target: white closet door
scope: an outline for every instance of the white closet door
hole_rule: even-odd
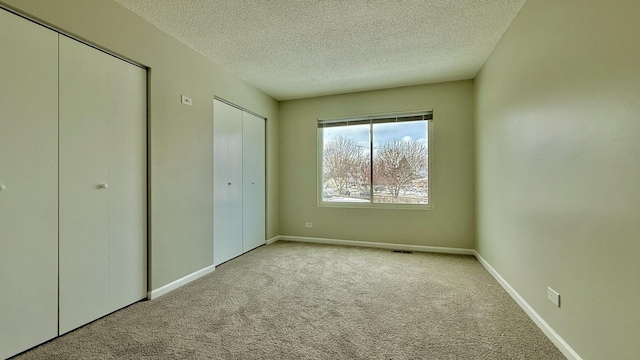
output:
[[[218,265],[242,253],[242,111],[217,100],[214,100],[214,220],[214,265]]]
[[[61,335],[101,316],[107,312],[109,299],[108,247],[108,180],[108,130],[109,96],[108,55],[66,37],[60,35],[59,60],[59,127],[59,190],[59,219],[60,233],[59,242],[60,260],[59,330]]]
[[[147,221],[146,206],[147,202],[146,173],[146,71],[140,68],[113,57],[109,57],[109,137],[108,191],[109,199],[109,312],[114,311],[146,297],[147,281]]]
[[[243,111],[243,196],[243,252],[249,251],[265,243],[265,120]]]
[[[58,46],[56,33],[0,9],[0,358],[4,359],[57,336],[57,289],[58,267],[57,179],[58,127],[57,115],[58,91]]]

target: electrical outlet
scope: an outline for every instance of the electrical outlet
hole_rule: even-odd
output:
[[[181,97],[181,103],[185,105],[192,106],[192,99],[183,95]]]
[[[547,293],[547,299],[557,306],[558,307],[560,307],[560,294],[549,287],[548,286]]]
[[[305,224],[305,228],[312,228],[313,226],[314,225],[310,222],[306,222]]]

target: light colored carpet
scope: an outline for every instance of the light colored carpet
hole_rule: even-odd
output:
[[[285,242],[281,241],[255,250],[220,266],[212,273],[156,300],[137,303],[18,356],[15,360],[38,359],[565,359],[562,355],[500,286],[473,257],[425,253],[403,254],[387,250]]]

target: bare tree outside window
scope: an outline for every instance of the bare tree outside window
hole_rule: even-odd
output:
[[[323,181],[332,185],[337,191],[337,195],[346,195],[350,186],[353,181],[358,181],[361,174],[359,163],[362,151],[355,139],[342,136],[330,140],[324,145],[323,168]]]
[[[408,140],[398,140],[392,139],[381,145],[378,150],[374,154],[374,163],[373,176],[375,185],[382,185],[391,198],[390,200],[377,192],[374,192],[374,202],[405,202],[398,199],[401,194],[408,197],[414,194],[418,197],[426,196],[426,193],[420,192],[420,186],[414,182],[427,176],[427,168],[428,152],[426,144],[412,139]]]

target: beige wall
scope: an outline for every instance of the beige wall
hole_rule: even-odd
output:
[[[640,280],[640,99],[640,2],[633,0],[602,1],[598,0],[528,0],[476,79],[478,232],[477,250],[584,359],[637,359],[640,353]],[[558,309],[545,298],[547,285],[560,292],[563,307]]]
[[[212,62],[157,29],[113,1],[63,0],[4,0],[2,3],[63,30],[109,51],[149,67],[149,114],[151,179],[150,198],[150,243],[151,289],[156,289],[213,263],[212,224],[213,207],[212,196],[213,147],[212,124],[213,97],[216,95],[251,110],[268,118],[267,161],[267,238],[279,234],[278,219],[278,167],[277,144],[278,102],[230,74]],[[192,108],[180,104],[181,93],[194,100]]]
[[[280,110],[280,215],[282,235],[311,237],[461,248],[474,248],[474,242],[473,105],[473,81],[468,81],[453,82],[288,101],[282,102]],[[316,199],[317,193],[316,131],[318,118],[424,109],[434,109],[433,138],[431,164],[434,210],[353,209],[318,207]],[[304,222],[313,222],[313,229],[304,228]]]

